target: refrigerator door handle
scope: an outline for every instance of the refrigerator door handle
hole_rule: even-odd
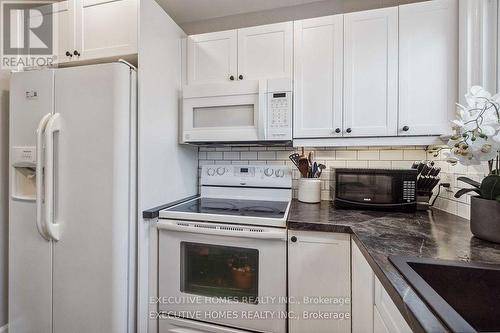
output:
[[[58,241],[60,238],[60,224],[55,223],[54,212],[54,134],[61,131],[61,121],[60,114],[56,112],[50,119],[47,124],[45,134],[46,147],[45,152],[45,165],[46,163],[45,172],[45,227],[50,237],[54,240]]]
[[[50,112],[41,119],[38,125],[36,132],[36,224],[38,231],[43,238],[47,240],[51,240],[44,229],[42,221],[43,219],[42,213],[43,195],[43,137],[44,131],[49,120],[52,115]]]

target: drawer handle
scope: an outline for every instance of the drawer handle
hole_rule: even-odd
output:
[[[352,131],[352,129],[351,128],[347,128],[346,132],[349,133],[353,132]]]

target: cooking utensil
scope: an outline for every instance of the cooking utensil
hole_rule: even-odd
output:
[[[298,164],[298,168],[303,178],[308,178],[309,170],[309,162],[307,158],[300,158]]]
[[[297,153],[294,153],[290,155],[289,158],[296,167],[298,168],[298,164],[300,157],[301,156]]]

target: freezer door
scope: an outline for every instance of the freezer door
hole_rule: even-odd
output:
[[[54,133],[54,188],[53,199],[54,211],[52,223],[58,224],[59,239],[54,247],[54,333],[85,333],[89,332],[116,333],[131,332],[130,307],[133,295],[129,292],[134,283],[134,253],[128,249],[135,249],[135,161],[135,101],[131,102],[135,95],[135,73],[122,63],[113,63],[56,70],[55,83],[56,94],[55,103],[55,114],[60,116],[59,130]]]
[[[47,333],[51,332],[52,305],[52,243],[44,239],[39,232],[36,225],[35,184],[34,172],[35,162],[31,157],[28,161],[22,162],[22,157],[17,154],[20,148],[28,151],[36,146],[36,131],[39,124],[46,114],[52,113],[53,109],[54,87],[54,70],[41,70],[35,71],[13,73],[11,78],[10,95],[10,141],[9,186],[10,190],[9,213],[9,332],[28,332]]]

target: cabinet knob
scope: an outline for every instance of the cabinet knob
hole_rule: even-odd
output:
[[[347,133],[351,133],[352,131],[352,129],[351,128],[347,128],[346,131]]]
[[[240,79],[238,80],[243,80],[243,75],[240,74],[238,78]]]
[[[228,78],[232,81],[234,80],[234,76],[232,75]]]
[[[295,242],[293,243],[297,242],[297,237],[296,236],[292,236],[290,240],[292,241],[290,242]]]
[[[335,133],[340,133],[341,131],[341,129],[340,128],[336,128],[335,131]]]
[[[76,50],[74,50],[73,54],[76,56],[80,56],[80,53]]]
[[[68,51],[66,51],[65,55],[69,57],[72,57],[72,54]]]
[[[406,132],[407,131],[409,130],[409,126],[405,126],[401,129]]]

